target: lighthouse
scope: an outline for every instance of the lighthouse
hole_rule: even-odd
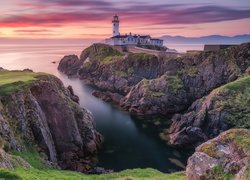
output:
[[[120,35],[119,30],[119,17],[116,15],[115,14],[113,21],[112,20],[113,25],[113,29],[112,36],[113,37]]]

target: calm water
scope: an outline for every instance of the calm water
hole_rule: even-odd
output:
[[[127,113],[116,108],[96,98],[91,95],[92,89],[78,80],[69,79],[57,71],[58,63],[63,56],[67,54],[75,54],[79,55],[84,48],[83,46],[50,46],[46,47],[32,46],[25,46],[21,47],[15,46],[7,46],[9,47],[0,46],[0,67],[8,69],[20,69],[29,68],[39,72],[45,72],[53,74],[60,78],[64,84],[73,86],[74,91],[80,98],[80,102],[81,106],[87,108],[92,112],[96,122],[98,131],[103,135],[105,140],[99,155],[99,166],[118,171],[129,168],[142,168],[151,167],[164,172],[170,172],[180,170],[182,170],[190,153],[184,150],[179,150],[171,148],[164,143],[155,132],[154,128],[149,129],[142,125],[142,120],[139,120],[132,117]],[[53,65],[52,60],[57,63]]]

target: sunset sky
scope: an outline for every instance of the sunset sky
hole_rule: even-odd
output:
[[[200,36],[216,34],[231,36],[241,34],[250,34],[250,0],[188,0],[190,1],[181,0],[89,0],[0,0],[0,38],[17,38],[21,39],[38,38],[56,39],[79,38],[103,38],[111,36],[111,22],[113,15],[117,13],[120,18],[120,32],[123,33],[150,34],[157,37],[164,35]]]

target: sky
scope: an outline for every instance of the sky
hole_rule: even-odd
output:
[[[250,0],[167,0],[0,0],[0,39],[8,38],[23,39],[103,39],[111,36],[112,30],[112,19],[115,13],[119,15],[120,23],[120,33],[147,34],[157,37],[168,35],[174,36],[179,35],[193,37],[212,35],[221,35],[232,36],[242,34],[250,34]]]

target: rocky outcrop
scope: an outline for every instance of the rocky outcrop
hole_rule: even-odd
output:
[[[197,145],[220,134],[220,133],[233,127],[246,128],[250,128],[250,106],[249,102],[250,76],[246,74],[246,76],[227,84],[220,87],[214,90],[207,96],[195,101],[185,114],[176,114],[172,119],[172,124],[169,130],[169,143],[175,145],[184,146],[188,146]]]
[[[0,105],[0,136],[12,150],[21,151],[25,150],[27,144],[38,146],[38,151],[47,155],[49,161],[54,164],[58,164],[62,169],[69,169],[84,172],[92,169],[96,162],[95,157],[102,138],[96,130],[93,118],[90,112],[80,107],[78,103],[78,97],[74,95],[72,88],[66,89],[60,80],[53,76],[49,75],[39,75],[36,80],[35,80],[25,88],[0,97],[1,102]]]
[[[249,128],[249,103],[243,99],[249,99],[249,93],[245,92],[236,93],[233,89],[217,92],[212,90],[234,81],[243,76],[249,73],[250,63],[250,43],[246,43],[238,46],[233,46],[226,49],[210,52],[203,52],[195,54],[185,54],[178,57],[174,56],[157,56],[146,54],[122,54],[110,46],[99,44],[94,44],[82,52],[80,59],[83,65],[78,71],[78,77],[86,82],[96,86],[99,90],[93,93],[97,97],[109,102],[117,104],[127,111],[137,115],[157,115],[165,116],[167,121],[173,116],[172,121],[168,124],[173,123],[165,135],[161,136],[170,140],[170,144],[181,146],[196,146],[205,141],[232,127],[242,127]],[[244,83],[249,85],[249,81],[244,81]]]
[[[123,96],[119,104],[125,109],[133,113],[141,115],[153,115],[157,114],[168,115],[184,111],[196,100],[210,93],[213,89],[236,79],[246,72],[250,64],[249,53],[250,44],[243,44],[239,46],[234,46],[227,49],[213,52],[204,52],[193,55],[185,55],[178,57],[157,56],[146,54],[122,54],[110,46],[101,44],[94,44],[83,51],[77,63],[72,63],[72,67],[76,64],[81,64],[75,72],[78,72],[78,77],[86,82],[96,86],[100,89],[107,93],[117,93]],[[60,64],[58,69],[70,75],[68,72],[73,70],[70,65],[72,60],[68,60],[63,59]],[[110,100],[111,98],[103,98]]]
[[[225,132],[221,134],[217,137],[197,147],[195,152],[188,160],[186,172],[188,179],[193,180],[220,179],[227,179],[246,180],[250,178],[250,145],[249,147],[250,134],[249,130],[243,129],[233,129]]]
[[[82,63],[78,58],[78,56],[74,55],[66,55],[68,56],[64,56],[60,62],[58,68],[58,70],[65,74],[66,74],[71,77],[77,77],[78,72],[82,65]]]
[[[141,81],[135,86],[131,90],[121,101],[121,106],[125,107],[129,111],[141,114],[162,114],[177,113],[185,110],[196,100],[206,95],[214,89],[222,85],[235,80],[247,71],[247,69],[250,65],[250,56],[249,51],[250,47],[250,43],[214,52],[204,52],[193,56],[187,55],[174,59],[176,66],[172,66],[173,68],[166,70],[168,66],[171,66],[172,61],[165,60],[164,66],[166,66],[164,75],[148,81],[147,86],[145,86],[145,81]],[[144,71],[147,71],[146,67]]]

